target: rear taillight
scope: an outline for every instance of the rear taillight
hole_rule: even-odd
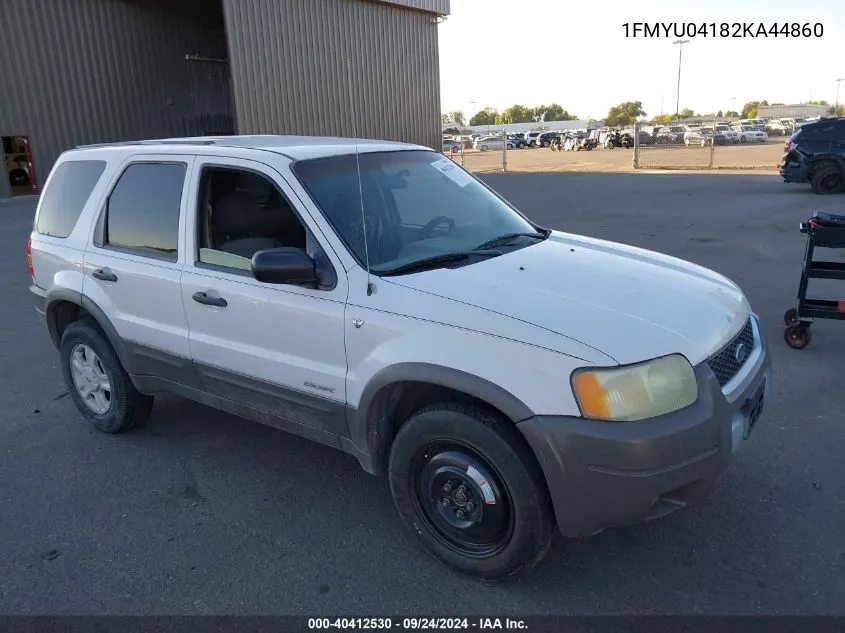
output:
[[[35,272],[33,264],[32,255],[31,238],[27,240],[26,249],[26,258],[29,272],[33,280],[35,280]]]

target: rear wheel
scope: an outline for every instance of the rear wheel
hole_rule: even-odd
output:
[[[814,166],[810,182],[812,190],[817,194],[826,195],[845,192],[845,180],[842,169],[835,163],[831,161],[826,161]]]
[[[151,413],[154,397],[139,393],[134,387],[110,344],[94,320],[84,319],[70,324],[63,334],[60,347],[61,366],[67,387],[77,407],[83,415],[97,430],[107,433],[119,433],[144,424]]]
[[[444,403],[428,407],[415,414],[402,426],[393,443],[389,463],[389,480],[395,503],[409,535],[434,557],[459,572],[485,579],[496,579],[513,576],[536,565],[548,551],[554,526],[553,510],[542,474],[532,454],[513,425],[475,407]]]

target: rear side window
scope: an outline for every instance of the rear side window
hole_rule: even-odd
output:
[[[183,163],[136,163],[128,166],[119,179],[108,198],[102,232],[102,245],[151,257],[173,261],[177,260],[180,210],[187,165]]]
[[[36,228],[38,233],[52,237],[65,238],[71,234],[94,188],[105,170],[106,162],[97,160],[75,160],[62,162],[56,167],[48,186],[42,194]]]

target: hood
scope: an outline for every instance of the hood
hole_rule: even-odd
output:
[[[709,357],[739,331],[750,313],[750,307],[742,291],[730,280],[710,270],[679,259],[638,248],[554,231],[548,240],[488,260],[452,269],[439,269],[390,278],[390,282],[507,316],[576,340],[600,351],[622,364],[638,362],[671,353],[682,353],[695,365]],[[483,331],[483,320],[479,319],[478,330]]]

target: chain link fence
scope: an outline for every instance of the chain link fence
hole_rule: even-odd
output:
[[[636,126],[633,160],[634,169],[774,169],[780,161],[785,139],[792,134],[797,124],[793,121],[790,125],[759,120],[732,121],[722,118],[714,118],[664,125],[640,124]]]

